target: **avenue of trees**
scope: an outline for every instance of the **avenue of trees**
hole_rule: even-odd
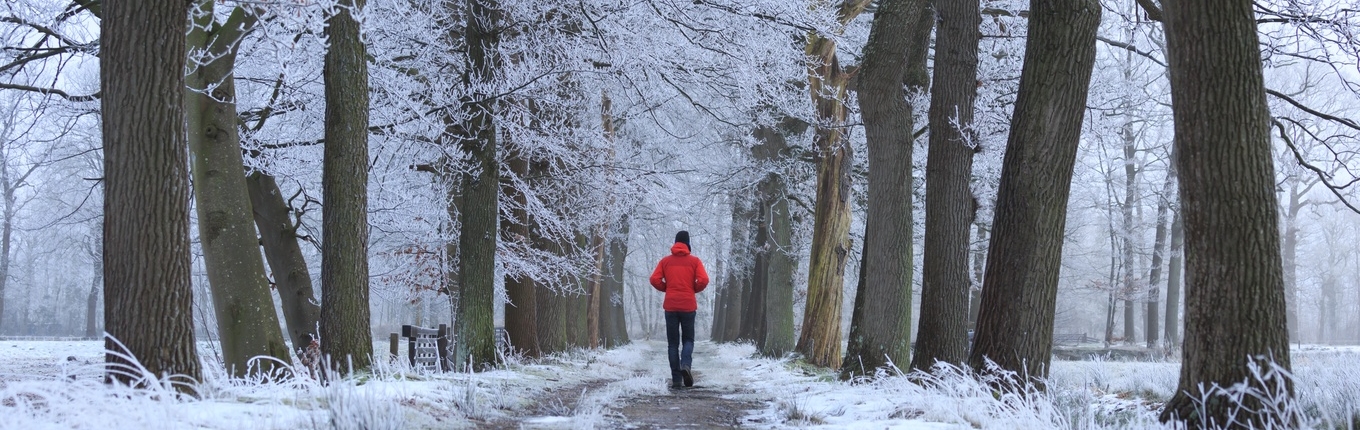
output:
[[[1290,0],[1223,5],[1205,0],[1033,0],[1027,3],[969,0],[643,1],[379,0],[141,3],[124,0],[15,0],[0,10],[0,334],[106,337],[112,380],[148,384],[128,367],[133,357],[154,374],[199,380],[203,364],[223,366],[232,376],[277,375],[307,334],[317,338],[332,370],[361,371],[386,357],[372,345],[400,324],[451,324],[453,369],[481,371],[510,354],[533,358],[574,348],[612,347],[660,334],[660,297],[644,281],[676,230],[691,230],[695,254],[707,262],[715,286],[700,296],[700,324],[715,342],[751,342],[766,356],[794,355],[852,380],[947,364],[1033,383],[1047,376],[1057,333],[1089,333],[1106,344],[1130,343],[1181,357],[1180,388],[1161,416],[1194,427],[1222,425],[1231,407],[1225,389],[1239,383],[1268,392],[1293,393],[1288,378],[1253,380],[1252,368],[1290,369],[1290,342],[1360,342],[1360,265],[1356,163],[1360,11]],[[195,341],[212,341],[211,357],[200,357]],[[1252,415],[1249,422],[1272,426],[1279,417]],[[506,349],[497,349],[497,325],[506,329]]]

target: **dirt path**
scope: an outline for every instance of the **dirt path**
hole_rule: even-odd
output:
[[[618,415],[611,423],[623,428],[645,429],[696,428],[740,428],[746,423],[744,419],[750,411],[761,407],[761,403],[753,401],[736,399],[732,394],[699,386],[690,389],[674,390],[668,395],[655,395],[625,399],[625,403],[614,410]]]
[[[634,360],[609,365],[626,367],[629,377],[597,380],[556,389],[540,400],[530,415],[506,424],[521,428],[577,428],[588,421],[598,428],[656,429],[689,428],[738,428],[755,424],[744,420],[755,410],[762,408],[769,399],[749,388],[740,364],[722,362],[714,351],[716,346],[708,342],[698,342],[694,355],[694,387],[683,389],[669,389],[669,370],[664,341],[641,341],[641,355]]]

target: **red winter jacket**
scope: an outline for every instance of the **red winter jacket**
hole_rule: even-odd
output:
[[[697,312],[697,305],[695,294],[704,290],[709,282],[709,278],[702,263],[699,258],[690,255],[688,246],[677,241],[671,248],[672,255],[662,258],[650,278],[651,285],[658,290],[666,293],[663,305],[664,311],[681,312]]]

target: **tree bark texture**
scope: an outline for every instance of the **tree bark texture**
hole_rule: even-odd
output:
[[[1032,4],[1023,68],[1000,182],[975,340],[968,362],[977,371],[987,370],[987,360],[993,361],[1002,369],[1032,378],[1046,377],[1051,356],[1058,279],[1069,192],[1095,52],[1095,37],[1101,14],[1100,3],[1089,0],[1036,0]]]
[[[839,368],[841,363],[841,315],[843,303],[844,272],[851,247],[849,235],[850,223],[851,149],[844,135],[847,110],[845,104],[850,76],[840,69],[834,40],[814,34],[809,36],[805,54],[814,60],[808,71],[808,86],[818,120],[815,128],[814,149],[816,168],[816,195],[813,209],[814,225],[810,251],[808,291],[801,331],[796,348],[811,364],[831,368]],[[839,22],[844,25],[859,15],[870,2],[866,0],[848,0],[840,4],[838,11]]]
[[[1163,2],[1175,136],[1174,141],[1185,239],[1186,315],[1181,374],[1177,392],[1164,408],[1161,419],[1181,421],[1192,428],[1221,425],[1292,427],[1294,423],[1280,422],[1281,417],[1250,413],[1261,406],[1259,401],[1249,397],[1245,402],[1246,416],[1238,415],[1236,423],[1227,423],[1228,412],[1236,407],[1221,392],[1204,394],[1205,390],[1242,383],[1270,394],[1281,388],[1292,398],[1292,382],[1283,378],[1260,381],[1251,377],[1249,365],[1276,365],[1287,372],[1290,368],[1286,302],[1282,271],[1278,207],[1269,129],[1269,113],[1265,94],[1257,29],[1252,4],[1198,0]],[[1207,398],[1205,405],[1197,407],[1194,400]]]
[[[326,33],[329,43],[324,68],[326,107],[325,118],[325,146],[323,156],[323,239],[321,272],[322,300],[319,322],[321,333],[321,349],[334,369],[344,371],[369,368],[372,352],[372,339],[370,327],[367,213],[369,94],[366,48],[360,38],[360,27],[353,14],[364,7],[365,0],[340,0],[334,15],[327,17]]]
[[[199,235],[217,323],[223,363],[231,375],[241,377],[250,372],[272,373],[276,363],[290,363],[290,352],[283,339],[260,252],[242,158],[235,98],[234,70],[240,39],[252,29],[256,21],[254,14],[243,7],[236,7],[225,22],[219,25],[214,17],[213,0],[198,1],[192,11],[193,26],[187,36],[188,54],[191,58],[186,79],[185,102],[194,196],[198,218]],[[252,357],[272,357],[277,360],[259,360],[252,371]]]
[[[194,344],[189,227],[189,187],[183,101],[187,5],[184,1],[156,0],[139,1],[109,0],[103,2],[100,39],[100,69],[104,171],[103,261],[105,286],[105,316],[108,380],[137,384],[143,383],[123,351],[156,376],[174,375],[176,381],[202,381],[201,367]],[[192,385],[178,384],[180,391],[193,391]]]
[[[930,33],[935,19],[926,0],[880,0],[858,75],[858,97],[866,134],[868,154],[868,203],[866,223],[863,292],[869,300],[855,299],[856,306],[864,306],[862,313],[856,308],[852,321],[842,374],[872,375],[875,369],[894,363],[900,366],[911,362],[912,243],[913,239],[912,157],[914,142],[913,108],[907,100],[908,94],[924,91],[928,81],[922,78],[918,85],[904,86],[909,70],[924,73]]]
[[[970,229],[975,219],[977,204],[970,188],[977,135],[972,128],[977,90],[978,45],[981,37],[978,0],[935,0],[934,5],[938,17],[933,80],[929,113],[930,134],[926,168],[925,220],[922,293],[915,355],[911,363],[912,369],[929,370],[937,360],[961,366],[967,359],[972,284],[969,273]]]
[[[460,187],[462,196],[459,271],[461,292],[456,318],[463,322],[458,326],[454,363],[459,369],[469,366],[477,371],[495,365],[497,359],[494,341],[494,319],[495,255],[498,233],[499,165],[496,126],[493,122],[495,101],[493,94],[475,93],[463,104],[467,117],[461,144],[462,151],[470,156],[472,166],[464,176]],[[465,83],[469,88],[491,84],[497,77],[497,62],[494,57],[499,41],[500,10],[498,2],[491,0],[467,0],[465,4],[466,28],[464,32],[467,67]]]
[[[274,279],[274,287],[279,297],[289,338],[296,348],[305,347],[304,334],[317,334],[320,315],[320,306],[315,296],[310,271],[301,248],[297,234],[298,225],[292,217],[293,209],[284,199],[275,178],[257,170],[247,177],[247,185],[256,226],[261,238],[260,242]]]

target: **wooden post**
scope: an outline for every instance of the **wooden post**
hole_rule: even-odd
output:
[[[438,326],[437,349],[437,355],[441,370],[446,371],[451,371],[452,366],[448,358],[449,338],[449,329],[447,324],[441,324]]]
[[[390,333],[389,341],[390,351],[390,359],[396,359],[399,355],[399,340],[400,338],[398,333]]]
[[[415,361],[417,350],[417,342],[416,338],[417,336],[413,326],[407,325],[402,325],[402,337],[406,337],[409,341],[408,348],[408,364],[414,368],[415,366]]]

